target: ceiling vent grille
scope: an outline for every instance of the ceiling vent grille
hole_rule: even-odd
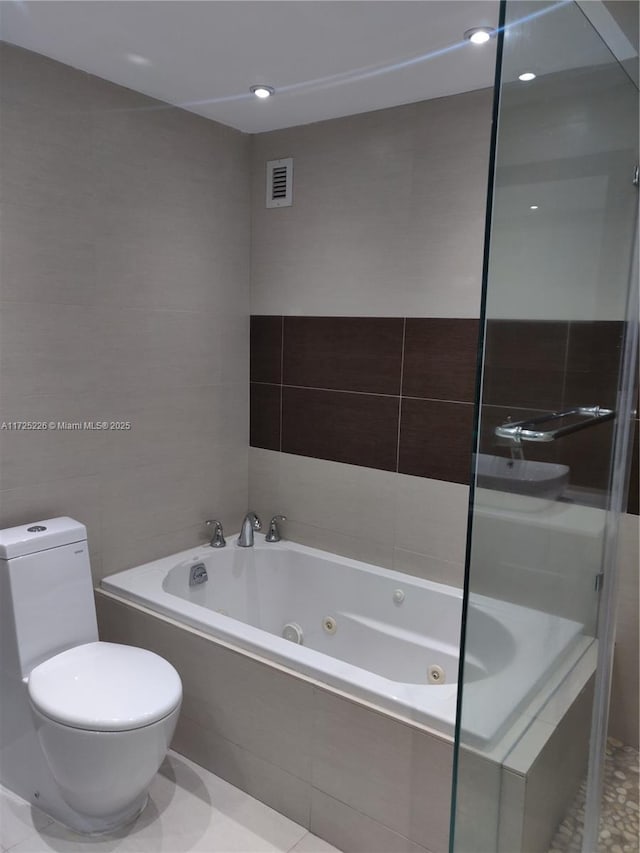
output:
[[[286,159],[273,160],[267,162],[266,182],[266,207],[269,208],[292,206],[292,194],[293,158],[284,158]]]

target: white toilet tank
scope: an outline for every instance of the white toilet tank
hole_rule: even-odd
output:
[[[36,665],[62,651],[82,644],[97,641],[98,635],[85,525],[67,517],[61,517],[0,530],[0,598],[3,602],[0,629],[0,644],[4,649],[2,664],[21,678],[27,676]]]

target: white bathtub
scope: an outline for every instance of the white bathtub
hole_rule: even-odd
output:
[[[454,732],[462,591],[287,541],[269,544],[257,533],[254,548],[238,548],[235,535],[222,550],[203,545],[102,579],[103,590],[135,602],[311,678],[448,735]],[[487,747],[500,737],[539,686],[564,657],[583,631],[579,623],[489,598],[474,595],[467,637],[468,649],[465,670],[465,742]],[[209,580],[197,586],[189,586],[190,568],[196,563],[205,563]],[[302,630],[302,644],[282,638],[283,628],[292,622]],[[440,683],[427,683],[432,665],[442,668]]]

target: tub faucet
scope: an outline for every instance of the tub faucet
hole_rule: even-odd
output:
[[[260,531],[262,527],[261,521],[255,512],[249,511],[242,522],[241,531],[236,544],[240,547],[253,547],[254,543],[254,531]]]
[[[287,520],[286,516],[282,515],[276,515],[272,517],[268,532],[265,537],[265,542],[272,543],[278,542],[282,539],[279,531],[278,522]]]
[[[213,534],[210,543],[210,547],[217,548],[225,547],[226,543],[221,522],[215,519],[205,521],[206,526],[213,528]]]

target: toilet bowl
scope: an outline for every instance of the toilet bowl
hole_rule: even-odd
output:
[[[0,531],[0,782],[76,832],[95,834],[111,831],[135,818],[145,805],[150,784],[166,754],[178,719],[182,697],[181,679],[172,665],[155,653],[135,647],[99,641],[85,527],[71,518],[56,518]]]
[[[179,713],[182,693],[179,675],[168,662],[152,652],[118,644],[96,642],[82,645],[61,653],[39,665],[31,672],[28,683],[29,698],[39,740],[50,769],[64,799],[73,810],[97,820],[94,831],[104,831],[132,819],[144,806],[149,785],[167,753]]]

